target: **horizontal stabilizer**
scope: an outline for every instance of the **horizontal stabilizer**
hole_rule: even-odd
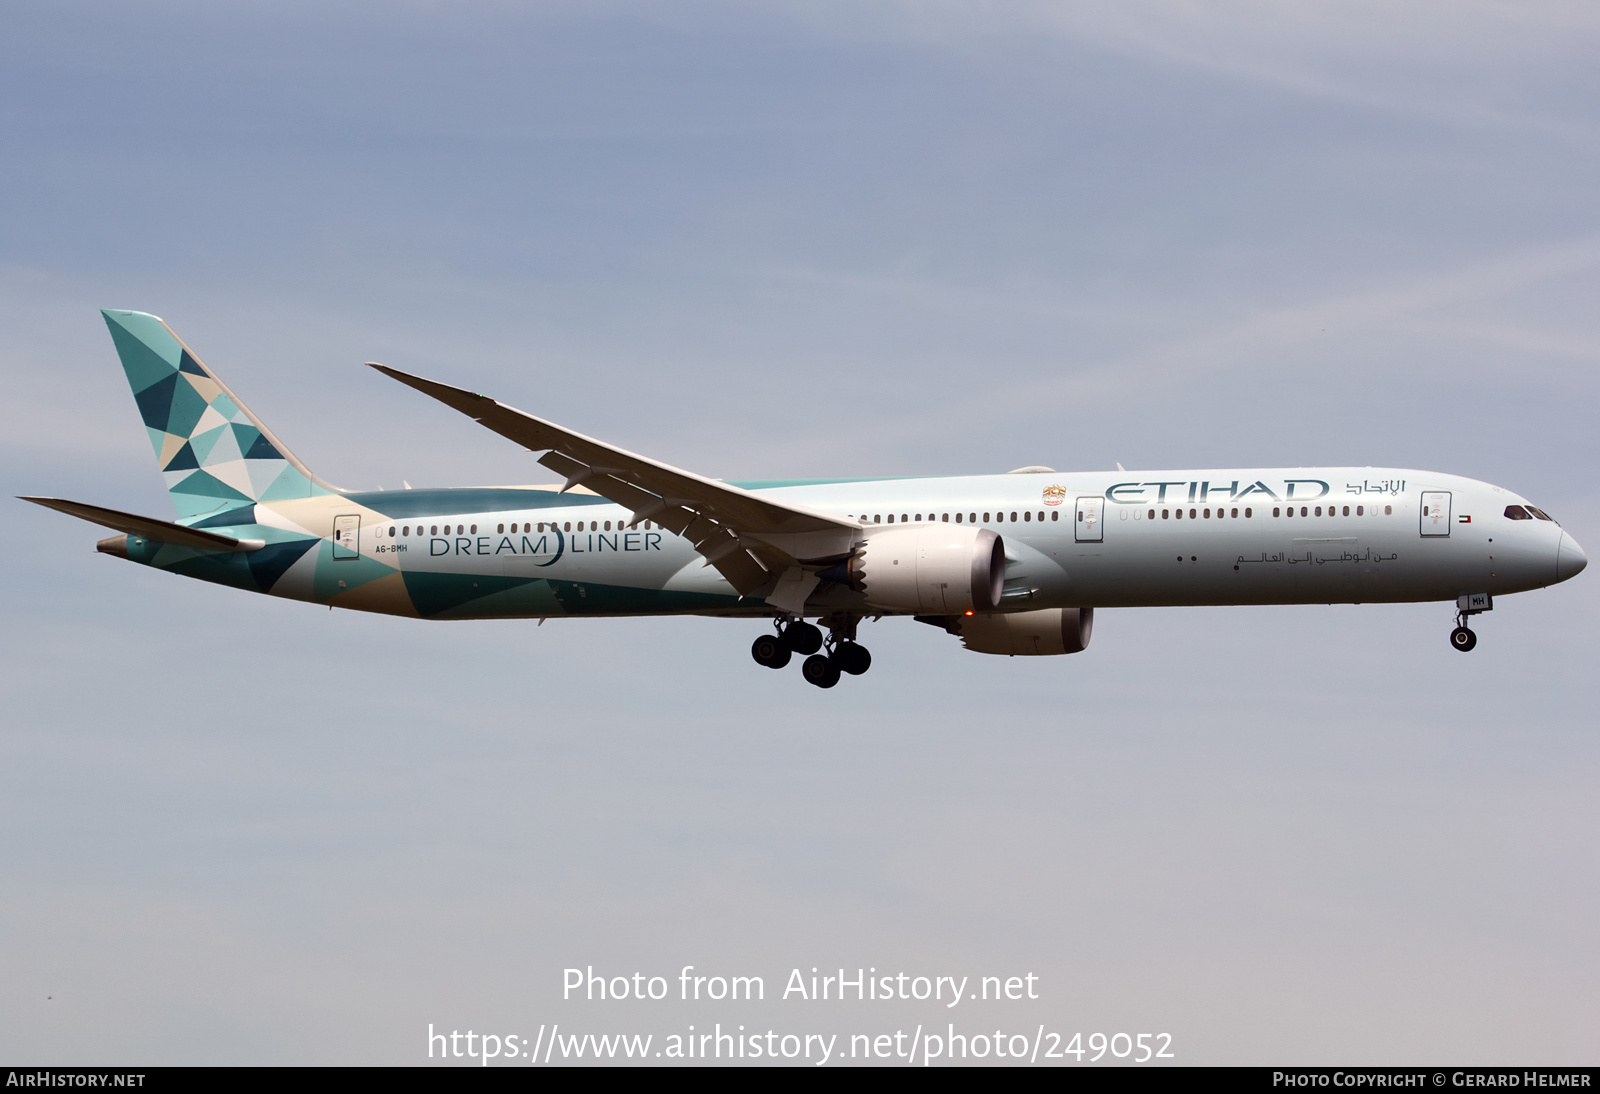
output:
[[[265,547],[265,540],[237,538],[97,506],[60,499],[24,496],[19,498],[126,534],[162,543],[212,551],[247,552]]]

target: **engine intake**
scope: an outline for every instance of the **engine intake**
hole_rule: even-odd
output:
[[[946,628],[959,635],[966,649],[981,653],[1011,655],[1057,655],[1081,652],[1088,646],[1093,626],[1093,608],[1048,609],[1000,614],[996,613],[953,617]]]
[[[998,604],[1004,580],[1005,558],[1002,537],[989,529],[931,523],[868,530],[867,542],[849,565],[852,582],[870,606],[887,610],[940,615],[989,611]]]

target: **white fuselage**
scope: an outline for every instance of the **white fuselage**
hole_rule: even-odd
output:
[[[1552,519],[1508,519],[1506,507],[1527,505],[1523,498],[1484,482],[1430,472],[1367,468],[1294,469],[996,475],[782,485],[746,484],[746,488],[777,500],[847,517],[860,526],[863,543],[893,527],[922,522],[981,525],[1001,536],[1007,557],[1001,611],[1041,608],[1454,600],[1469,593],[1505,594],[1552,584],[1582,569],[1582,550]],[[602,498],[529,489],[523,505],[514,491],[428,491],[413,515],[392,515],[405,493],[332,497],[273,504],[279,519],[328,537],[339,514],[365,514],[344,549],[411,574],[544,578],[572,594],[543,601],[487,597],[448,614],[455,618],[565,614],[654,614],[665,611],[771,614],[759,598],[742,598],[680,537],[645,521],[630,531],[631,512]],[[382,604],[344,601],[309,561],[285,574],[273,593],[382,611]],[[823,582],[807,601],[806,614],[864,609],[860,596],[847,585]],[[650,594],[689,593],[692,599],[670,604]],[[258,521],[277,523],[267,504],[259,505]]]

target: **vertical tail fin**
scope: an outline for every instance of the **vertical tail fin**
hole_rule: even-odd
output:
[[[141,312],[102,310],[142,416],[181,523],[266,501],[338,493],[337,489],[315,477],[219,379],[199,361],[160,318]]]

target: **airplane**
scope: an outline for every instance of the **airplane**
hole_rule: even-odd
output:
[[[562,482],[527,486],[345,491],[318,478],[156,315],[106,309],[104,316],[177,512],[174,522],[56,498],[23,499],[118,531],[96,545],[100,552],[189,577],[333,607],[435,620],[694,614],[770,620],[750,650],[757,664],[779,670],[800,654],[803,679],[823,689],[869,669],[872,655],[857,639],[860,622],[902,615],[941,628],[978,653],[1033,656],[1079,653],[1089,645],[1096,609],[1138,606],[1455,602],[1454,649],[1470,652],[1478,640],[1467,623],[1501,596],[1566,581],[1585,569],[1587,557],[1572,535],[1527,499],[1488,483],[1428,471],[1363,467],[1059,473],[1042,465],[971,476],[729,482],[702,477],[566,429],[476,393],[370,362],[381,373],[432,397],[532,452]]]

